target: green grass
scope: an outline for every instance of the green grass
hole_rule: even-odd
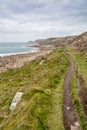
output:
[[[28,63],[28,64],[21,68],[13,70],[9,70],[9,71],[2,74],[0,74],[0,123],[0,130],[48,130],[46,129],[55,130],[64,130],[63,121],[62,111],[63,95],[63,84],[64,78],[67,68],[69,64],[65,56],[64,55],[64,51],[60,49],[61,50],[56,50],[50,54],[43,57],[40,57],[33,61]],[[9,107],[14,96],[17,91],[21,91],[25,93],[24,94],[21,101],[13,112],[10,112]],[[40,63],[43,59],[45,61],[44,62],[41,66]]]

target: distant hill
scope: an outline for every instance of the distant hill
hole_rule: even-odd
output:
[[[56,47],[62,47],[66,45],[71,43],[71,41],[77,36],[69,36],[67,37],[61,37],[53,38],[43,39],[39,39],[35,41],[37,43],[43,45],[41,44],[46,45],[52,45]]]
[[[79,35],[75,36],[60,37],[55,38],[41,39],[36,40],[35,42],[40,45],[40,44],[43,45],[52,45],[56,47],[64,47],[64,46],[69,44],[72,45],[77,49],[84,53],[87,53],[87,32],[85,32]]]

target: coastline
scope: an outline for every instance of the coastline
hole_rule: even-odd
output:
[[[0,42],[0,48],[1,46],[0,53],[0,57],[3,57],[12,55],[21,54],[25,54],[35,52],[36,52],[40,49],[38,47],[34,47],[34,46],[35,45],[33,41],[32,47],[30,43],[29,44],[27,47],[26,43],[22,42]],[[4,46],[5,46],[5,47],[4,48]]]
[[[43,56],[50,53],[51,51],[52,53],[53,48],[54,50],[53,46],[45,45],[38,44],[37,46],[39,49],[39,51],[30,53],[18,54],[12,55],[1,57],[0,58],[0,73],[6,72],[7,71],[11,69],[19,68],[23,66],[30,61],[35,60],[37,57],[42,56]]]

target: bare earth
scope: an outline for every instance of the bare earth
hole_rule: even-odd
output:
[[[70,83],[72,78],[72,76],[74,69],[74,63],[71,57],[69,56],[68,55],[68,59],[70,63],[70,66],[66,74],[64,84],[64,96],[63,109],[64,121],[64,125],[66,130],[81,130],[81,126],[80,125],[78,116],[76,111],[74,107],[74,105],[72,99],[70,87]]]

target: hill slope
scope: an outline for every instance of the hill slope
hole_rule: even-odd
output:
[[[83,130],[87,129],[87,95],[87,54],[87,33],[84,33],[78,36],[73,36],[58,38],[51,38],[43,40],[37,40],[36,42],[40,44],[36,45],[42,48],[46,48],[45,52],[47,52],[51,47],[51,51],[49,53],[45,53],[44,55],[35,56],[32,61],[28,60],[24,65],[19,64],[20,66],[21,67],[17,68],[12,67],[15,69],[9,68],[8,70],[8,63],[6,62],[7,71],[3,73],[0,73],[0,126],[0,130],[71,130],[77,128],[75,127],[79,127]],[[14,97],[17,92],[23,92],[23,95],[21,100],[16,107],[12,112],[9,108]],[[29,55],[22,55],[24,56],[19,55],[21,56],[16,56],[15,59],[18,57],[18,60],[21,59],[20,63],[24,62],[26,57],[29,58]],[[7,59],[3,58],[4,62]],[[15,62],[14,60],[14,64],[15,66]],[[43,50],[42,53],[43,54]]]
[[[19,69],[11,70],[2,74],[0,74],[0,120],[0,130],[46,130],[44,129],[56,130],[61,129],[59,130],[64,130],[63,121],[62,107],[63,97],[63,82],[65,73],[68,66],[68,62],[65,57],[64,54],[63,50],[57,50],[48,55],[40,57],[33,61],[32,61],[23,67]],[[18,90],[20,93],[20,91],[24,93],[24,94],[21,101],[13,112],[9,111],[9,107],[14,96]]]

